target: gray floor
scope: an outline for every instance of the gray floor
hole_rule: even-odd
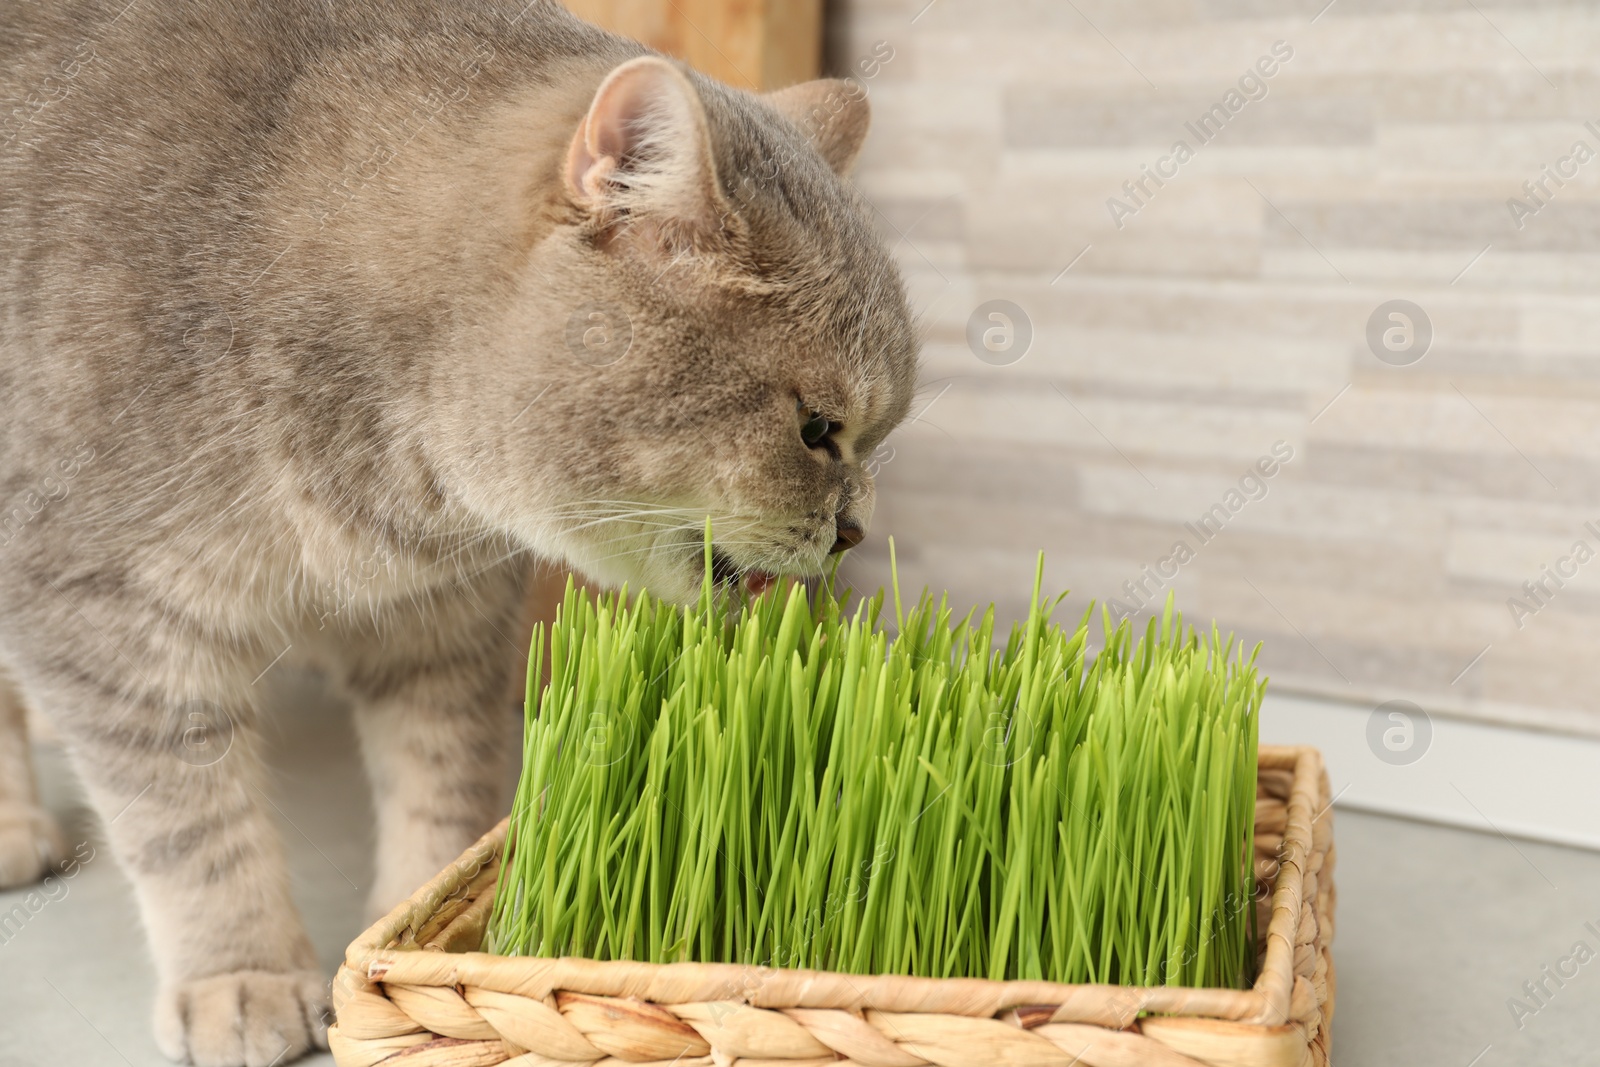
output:
[[[1341,810],[1336,826],[1338,899],[1336,1062],[1351,1067],[1481,1067],[1600,1064],[1600,955],[1581,966],[1561,987],[1547,978],[1545,1004],[1516,1024],[1507,1003],[1548,964],[1554,970],[1581,940],[1600,953],[1600,910],[1600,855]],[[90,841],[98,853],[0,947],[0,1064],[33,1067],[158,1067],[164,1063],[147,1031],[153,980],[127,881],[101,845],[101,833],[58,750],[41,745],[40,762],[51,806],[63,816],[74,841]],[[312,680],[291,675],[279,679],[278,700],[286,709],[276,741],[279,803],[299,900],[329,973],[358,927],[362,890],[370,876],[368,812],[345,715],[322,698]],[[25,893],[0,894],[0,913],[25,900]],[[326,1067],[330,1057],[301,1062]]]

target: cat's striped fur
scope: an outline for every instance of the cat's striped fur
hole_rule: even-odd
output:
[[[524,581],[533,554],[684,599],[699,585],[701,520],[713,516],[721,554],[736,571],[814,572],[845,529],[866,525],[873,491],[862,462],[908,409],[917,347],[898,275],[837,168],[852,160],[865,128],[865,103],[843,83],[816,83],[763,99],[716,85],[571,18],[552,3],[517,0],[16,0],[0,10],[0,670],[0,885],[36,878],[61,845],[26,772],[21,702],[33,703],[57,724],[136,890],[159,974],[157,1039],[168,1055],[204,1064],[278,1063],[323,1041],[324,981],[293,903],[259,754],[258,679],[280,657],[316,656],[351,696],[377,804],[377,910],[411,891],[500,815]],[[819,448],[800,440],[796,413],[821,412],[836,425]]]

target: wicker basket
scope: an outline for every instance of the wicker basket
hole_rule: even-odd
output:
[[[1070,1067],[1294,1067],[1327,1065],[1335,982],[1328,946],[1333,930],[1332,846],[1327,777],[1315,748],[1261,747],[1255,850],[1261,962],[1259,977],[1251,990],[1111,986],[855,975],[722,964],[656,964],[495,956],[478,952],[495,887],[505,822],[478,842],[453,865],[352,943],[334,984],[335,1023],[328,1038],[339,1067],[475,1067],[506,1063],[513,1067],[740,1065],[744,1067],[834,1067],[840,1063],[890,1067]]]

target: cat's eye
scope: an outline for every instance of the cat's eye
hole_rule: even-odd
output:
[[[797,410],[800,421],[800,435],[804,444],[811,448],[824,447],[832,451],[831,435],[840,428],[840,424],[829,420],[824,416],[811,410],[801,402],[797,402]]]

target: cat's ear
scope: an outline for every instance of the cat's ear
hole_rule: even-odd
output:
[[[625,218],[631,226],[646,226],[664,236],[688,237],[716,230],[727,211],[719,186],[704,106],[689,78],[672,62],[656,56],[641,56],[619,65],[602,81],[569,147],[565,169],[566,190],[580,207],[609,221]]]
[[[811,143],[838,175],[847,175],[861,150],[870,124],[870,109],[863,86],[856,82],[838,79],[820,79],[802,83],[765,94],[765,99],[806,134]]]

